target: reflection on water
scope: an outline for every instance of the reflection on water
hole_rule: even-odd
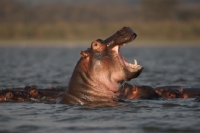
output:
[[[144,100],[128,101],[116,107],[98,107],[70,106],[55,104],[50,104],[30,102],[20,103],[0,103],[0,132],[31,132],[35,133],[46,132],[86,132],[90,131],[95,132],[135,132],[139,133],[148,132],[156,133],[165,132],[173,132],[177,133],[196,132],[200,131],[199,122],[200,124],[200,104],[192,99],[177,99],[169,100],[163,99],[161,100]],[[65,47],[61,48],[32,48],[0,48],[0,88],[15,87],[22,87],[26,85],[36,85],[40,87],[59,86],[66,86],[69,80],[75,66],[80,56],[80,50],[84,50],[87,48],[69,48]],[[144,68],[144,72],[137,78],[129,82],[141,85],[159,86],[170,85],[193,86],[200,86],[200,48],[132,48],[122,47],[122,53],[126,60],[133,62],[135,58]]]

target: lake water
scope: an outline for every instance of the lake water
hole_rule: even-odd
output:
[[[60,132],[58,133],[70,132],[74,133],[81,132],[95,132],[116,133],[120,132],[129,133],[158,133],[162,132],[179,133],[200,133],[200,102],[197,102],[192,99],[161,99],[159,100],[143,100],[127,101],[115,107],[99,107],[71,106],[55,104],[31,102],[15,103],[0,103],[0,133],[30,133],[49,133]],[[0,88],[23,87],[27,85],[36,85],[40,88],[44,88],[60,86],[66,87],[75,66],[80,56],[80,51],[86,49],[87,47],[72,48],[64,47],[0,47]],[[126,60],[132,62],[137,58],[138,63],[144,67],[144,70],[140,76],[136,79],[131,80],[129,83],[140,85],[149,85],[153,87],[169,85],[170,86],[176,85],[185,86],[196,86],[200,87],[200,47],[150,47],[152,48],[132,47],[126,46],[121,49],[122,53]]]

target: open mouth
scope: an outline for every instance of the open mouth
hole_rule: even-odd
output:
[[[115,34],[103,41],[103,42],[108,45],[107,46],[108,48],[114,51],[119,55],[120,59],[126,67],[130,72],[134,71],[138,66],[137,63],[137,59],[136,61],[135,59],[133,64],[128,62],[129,61],[126,61],[120,52],[121,45],[122,46],[123,46],[128,43],[133,41],[137,36],[137,35],[131,28],[127,27],[123,27],[123,28],[115,33]]]
[[[115,52],[116,53],[123,70],[125,70],[124,73],[125,71],[125,75],[122,79],[118,80],[119,85],[123,86],[125,82],[130,80],[134,78],[137,78],[139,76],[143,69],[143,67],[139,65],[138,64],[136,59],[134,59],[133,63],[131,63],[124,59],[124,58],[120,52],[120,48],[125,45],[117,45],[115,46],[114,46],[111,50]]]
[[[126,45],[124,44],[122,45],[117,45],[112,48],[112,50],[116,52],[120,58],[121,61],[128,70],[130,72],[134,72],[139,68],[137,67],[141,67],[140,64],[139,66],[136,59],[134,59],[134,61],[135,62],[131,63],[125,60],[121,53],[120,52],[120,48],[124,45]]]
[[[139,76],[143,69],[143,67],[139,65],[138,66],[137,60],[134,60],[134,63],[129,63],[131,62],[126,61],[120,52],[120,48],[124,45],[128,43],[133,41],[137,36],[137,35],[131,28],[127,27],[124,27],[111,36],[103,41],[101,42],[107,45],[107,48],[116,53],[120,63],[123,68],[125,73],[125,77],[121,80],[118,82],[122,82],[127,81],[133,78],[135,78]]]
[[[122,29],[118,31],[112,36],[105,40],[103,41],[106,42],[107,42],[107,48],[108,46],[111,50],[116,52],[120,58],[121,61],[128,70],[130,72],[134,72],[139,69],[136,68],[140,67],[142,67],[137,64],[137,60],[134,59],[134,63],[133,64],[125,60],[121,53],[120,52],[120,48],[125,45],[128,44],[128,43],[133,41],[137,36],[136,32],[135,34],[134,32],[131,28],[127,27],[123,27]]]

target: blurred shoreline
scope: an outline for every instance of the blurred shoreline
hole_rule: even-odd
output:
[[[133,29],[138,36],[129,46],[140,46],[144,47],[157,46],[200,46],[200,1],[194,0],[152,0],[154,1],[146,0],[124,0],[122,1],[118,0],[114,1],[100,0],[82,0],[78,1],[68,0],[50,0],[46,1],[36,0],[0,0],[0,46],[66,46],[70,47],[85,46],[90,46],[91,42],[99,38],[104,39],[110,36],[123,27],[127,26]]]

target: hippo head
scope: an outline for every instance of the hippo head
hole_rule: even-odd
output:
[[[106,80],[111,81],[117,83],[122,83],[126,81],[130,80],[139,76],[143,69],[143,67],[139,65],[138,65],[136,60],[135,59],[134,64],[132,64],[125,60],[121,53],[120,52],[120,48],[127,43],[130,42],[135,39],[137,35],[133,31],[133,30],[127,27],[125,27],[115,33],[114,35],[103,41],[104,40],[99,39],[93,42],[92,43],[90,48],[85,51],[82,51],[81,54],[83,62],[89,66],[87,66],[88,72],[89,72],[96,76],[101,80]],[[102,81],[105,82],[107,81]]]
[[[21,102],[26,100],[27,99],[27,95],[25,95],[17,91],[16,92],[8,91],[5,95],[5,101],[14,101]]]
[[[121,84],[125,81],[130,80],[139,76],[143,69],[143,67],[137,64],[136,60],[134,64],[132,64],[126,61],[120,52],[120,48],[126,43],[130,42],[135,39],[137,35],[133,31],[133,30],[127,27],[124,27],[113,35],[105,40],[98,39],[92,42],[91,47],[84,51],[81,51],[81,57],[77,64],[70,80],[67,93],[72,95],[90,102],[97,101],[112,101],[117,98],[116,92],[120,91]]]

